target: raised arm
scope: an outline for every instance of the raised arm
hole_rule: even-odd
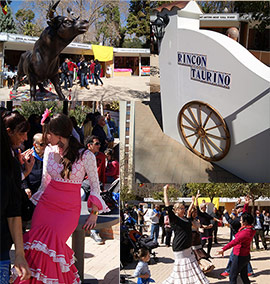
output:
[[[170,205],[169,202],[168,196],[167,192],[169,188],[169,185],[167,185],[169,184],[165,185],[163,189],[164,189],[164,202],[166,207],[168,207]]]
[[[248,210],[248,209],[250,201],[250,197],[247,195],[245,198],[245,202],[244,207],[242,212],[244,213],[249,211]]]
[[[192,196],[192,201],[187,211],[187,218],[190,218],[191,216],[192,210],[194,206],[196,199],[196,197],[194,196]]]

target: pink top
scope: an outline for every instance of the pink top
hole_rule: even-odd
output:
[[[48,145],[45,150],[44,154],[43,163],[43,167],[42,180],[41,185],[38,191],[32,196],[31,201],[36,205],[48,184],[52,180],[69,183],[81,184],[84,179],[86,173],[90,183],[91,192],[88,201],[88,206],[91,207],[91,203],[94,203],[98,208],[100,212],[106,212],[110,211],[100,195],[100,189],[98,176],[96,162],[96,158],[93,153],[87,150],[83,153],[82,157],[78,159],[78,161],[74,162],[72,166],[72,171],[69,179],[65,179],[61,177],[61,172],[63,169],[63,165],[59,163],[59,149],[57,145],[56,146]],[[83,149],[80,150],[82,153]]]

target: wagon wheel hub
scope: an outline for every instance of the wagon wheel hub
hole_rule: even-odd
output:
[[[201,137],[205,137],[206,136],[206,132],[205,132],[204,128],[200,127],[198,128],[197,129],[197,134]]]

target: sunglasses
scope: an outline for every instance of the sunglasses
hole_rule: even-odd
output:
[[[96,142],[91,144],[95,145],[100,145],[102,143],[98,142]]]
[[[38,145],[42,147],[45,146],[45,143],[35,143]]]

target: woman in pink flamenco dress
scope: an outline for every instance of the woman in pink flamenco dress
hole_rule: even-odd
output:
[[[71,135],[72,131],[72,122],[65,114],[57,114],[50,121],[47,127],[47,139],[50,144],[46,147],[44,155],[43,173],[41,186],[39,190],[32,198],[32,202],[37,205],[34,212],[30,231],[24,234],[24,239],[25,257],[29,265],[32,275],[31,279],[24,281],[20,281],[19,277],[15,280],[15,284],[21,283],[26,284],[70,284],[81,283],[77,270],[74,264],[74,252],[68,246],[66,242],[77,226],[79,221],[81,206],[80,188],[86,173],[90,182],[91,192],[88,202],[88,207],[93,208],[83,228],[87,230],[95,228],[98,212],[105,212],[110,211],[100,196],[100,190],[95,157],[90,151],[84,149],[82,145]]]

